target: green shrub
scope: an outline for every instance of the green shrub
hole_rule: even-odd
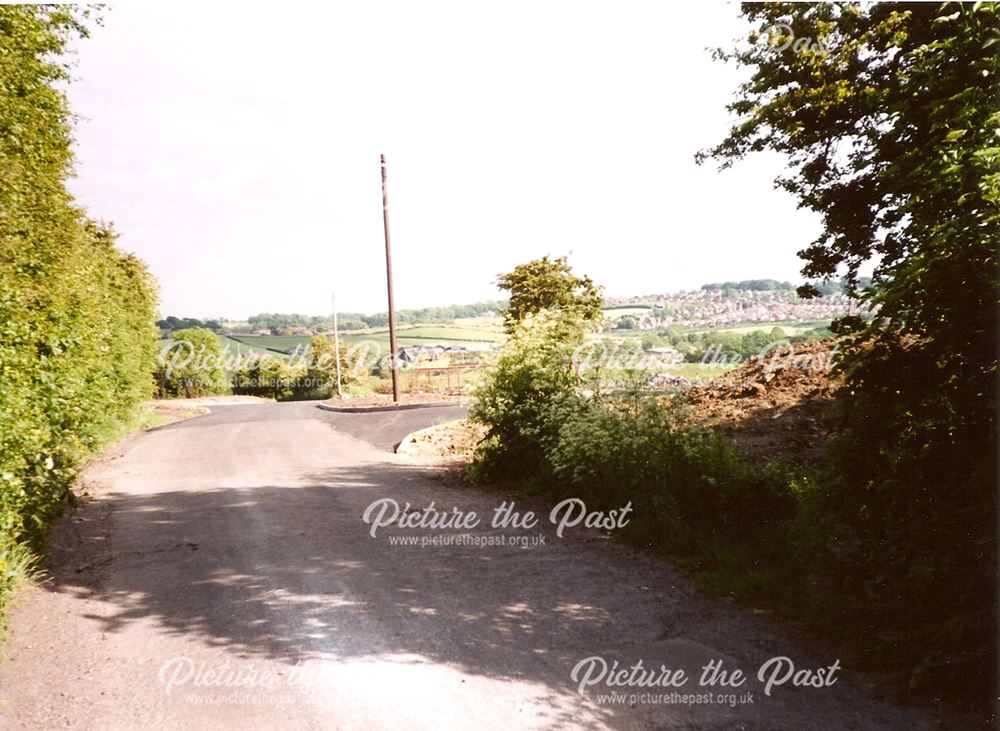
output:
[[[476,455],[474,469],[484,477],[508,477],[520,474],[535,474],[548,468],[542,444],[555,436],[554,426],[548,417],[551,405],[561,396],[571,394],[576,386],[571,366],[573,340],[567,340],[560,336],[568,330],[565,318],[557,313],[545,310],[527,316],[517,325],[491,370],[488,380],[476,393],[476,399],[470,410],[470,418],[489,427],[487,438]]]
[[[232,377],[232,389],[235,394],[256,396],[278,400],[291,400],[295,391],[296,374],[283,359],[267,354],[251,354],[241,358]]]
[[[6,591],[26,573],[52,522],[70,496],[70,485],[83,459],[132,421],[140,402],[152,395],[155,358],[155,284],[141,261],[114,248],[115,235],[109,227],[87,220],[72,203],[64,182],[71,173],[69,113],[64,94],[56,86],[69,77],[60,56],[72,36],[85,32],[81,23],[87,12],[63,6],[0,6],[0,216],[0,622]]]
[[[915,688],[945,681],[968,692],[977,684],[968,680],[970,668],[987,666],[992,660],[993,644],[986,640],[996,618],[996,433],[991,411],[995,408],[995,367],[976,372],[970,359],[949,359],[939,343],[885,335],[874,343],[861,341],[865,356],[853,355],[835,415],[839,433],[831,452],[831,465],[817,511],[828,549],[832,590],[844,598],[834,610],[840,622],[853,628],[858,649],[882,665],[909,667],[908,685]]]
[[[468,475],[475,481],[502,479],[524,489],[556,498],[578,497],[594,510],[612,510],[632,502],[633,517],[622,534],[627,539],[692,560],[687,564],[699,573],[712,572],[716,586],[758,593],[774,587],[781,574],[772,567],[786,560],[788,528],[797,514],[800,477],[785,465],[755,465],[741,456],[731,441],[708,429],[692,424],[676,404],[656,402],[632,389],[613,396],[582,388],[573,371],[571,356],[573,344],[556,336],[562,329],[556,315],[544,311],[525,320],[513,332],[470,409],[471,417],[489,427],[488,435],[475,454]],[[622,374],[621,382],[628,384],[628,374]]]
[[[172,343],[161,351],[157,378],[162,395],[189,398],[229,393],[230,388],[221,345],[214,332],[202,328],[189,328],[172,332]]]
[[[785,467],[755,465],[740,455],[731,441],[709,430],[689,423],[676,406],[633,396],[583,398],[575,395],[554,406],[549,415],[558,435],[547,444],[546,457],[562,492],[575,494],[601,509],[610,509],[632,499],[635,514],[631,529],[645,541],[670,551],[696,551],[704,543],[748,540],[782,527],[796,514],[796,500],[791,491],[791,475]]]
[[[338,352],[334,341],[323,335],[315,335],[310,342],[308,352],[307,386],[302,392],[302,398],[328,398],[336,392]],[[365,350],[341,342],[339,349],[340,382],[342,391],[365,379],[367,373],[364,364]]]
[[[305,352],[296,356],[291,363],[275,356],[251,354],[240,358],[232,378],[233,393],[273,398],[280,401],[291,400],[313,400],[330,398],[335,390],[336,376],[335,344],[323,335],[313,337]],[[345,394],[363,395],[367,393],[370,378],[365,371],[363,362],[364,354],[362,349],[346,347],[343,343],[340,350],[341,384]]]

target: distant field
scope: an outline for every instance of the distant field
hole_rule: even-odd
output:
[[[267,349],[263,344],[247,343],[243,343],[231,337],[223,335],[215,334],[225,354],[229,354],[232,358],[238,353],[254,353],[259,355],[266,354],[274,355],[280,357],[281,354]],[[158,340],[158,345],[161,350],[173,341],[169,338]]]
[[[458,327],[490,331],[499,333],[503,333],[503,319],[499,317],[486,318],[479,317],[475,318],[455,318],[454,325]]]
[[[652,307],[635,306],[633,307],[611,308],[605,308],[603,311],[605,316],[614,319],[626,316],[644,315],[651,313]]]
[[[607,313],[614,312],[619,313],[625,310],[640,310],[645,311],[653,308],[653,304],[647,304],[638,303],[634,304],[612,305],[601,308]]]
[[[691,329],[691,332],[701,333],[706,332],[724,332],[738,334],[744,334],[761,331],[769,332],[775,327],[779,327],[789,336],[798,335],[815,328],[826,327],[830,324],[830,320],[818,320],[814,321],[782,321],[740,325]]]
[[[406,325],[397,328],[397,343],[402,346],[438,343],[475,347],[498,342],[503,336],[500,327],[491,328],[460,325]],[[279,352],[288,352],[298,347],[304,349],[308,344],[312,336],[237,335],[230,338],[243,346]],[[351,345],[361,342],[376,342],[383,352],[388,352],[389,337],[388,328],[359,331],[346,331],[340,334],[341,342]]]
[[[741,334],[745,334],[753,332],[769,332],[775,327],[779,327],[789,336],[798,335],[815,328],[826,327],[830,324],[830,320],[818,320],[814,321],[784,321],[752,323],[728,326],[681,328],[683,333],[704,333],[711,332]],[[667,327],[660,327],[650,330],[616,330],[599,333],[603,337],[641,337],[647,334],[655,333]]]
[[[308,344],[310,336],[253,336],[235,335],[228,338],[248,347],[255,347],[261,349],[284,351]]]
[[[481,349],[486,346],[497,342],[483,338],[447,338],[439,336],[419,335],[415,336],[410,334],[411,331],[398,331],[397,336],[397,346],[427,345],[436,344],[462,346],[472,349]],[[375,334],[356,335],[350,334],[341,336],[341,342],[351,345],[363,342],[376,343],[383,353],[388,353],[389,347],[389,339],[388,330]]]
[[[452,324],[402,324],[397,330],[398,346],[439,344],[463,346],[472,349],[482,349],[487,345],[497,345],[505,338],[501,318],[463,318]],[[234,336],[216,335],[224,350],[232,357],[239,353],[269,354],[280,358],[297,347],[303,348],[308,345],[311,336],[240,335]],[[814,328],[828,326],[829,320],[821,321],[756,323],[714,328],[685,328],[684,332],[702,333],[711,331],[744,334],[757,331],[769,332],[775,327],[780,327],[790,337]],[[381,355],[389,352],[388,328],[360,330],[341,333],[341,341],[346,348],[364,342],[373,343]],[[712,377],[728,370],[725,366],[704,367],[697,364],[680,364],[664,371],[675,375]],[[656,330],[629,330],[592,334],[589,339],[610,339],[639,338]],[[640,307],[610,310],[616,315],[640,313],[647,311]],[[159,340],[161,348],[169,343],[169,339]]]
[[[417,340],[465,341],[474,342],[485,342],[494,343],[502,339],[502,333],[499,329],[495,330],[478,327],[439,325],[419,325],[415,327],[404,329],[397,329],[397,335]],[[388,329],[384,333],[388,335]]]

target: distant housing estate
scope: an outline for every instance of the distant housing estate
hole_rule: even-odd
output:
[[[656,329],[673,325],[709,327],[745,323],[828,320],[851,314],[864,314],[858,302],[844,294],[833,294],[813,299],[802,299],[792,290],[708,290],[703,289],[669,294],[658,294],[641,296],[608,298],[607,305],[611,307],[630,307],[621,315],[630,319],[634,329]],[[613,326],[619,319],[612,310],[606,313]],[[637,308],[647,308],[644,312]]]

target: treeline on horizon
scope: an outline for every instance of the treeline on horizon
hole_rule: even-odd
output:
[[[488,312],[501,312],[507,308],[506,299],[469,304],[397,310],[395,314],[397,324],[447,322],[462,318],[478,317]],[[303,327],[318,330],[332,330],[332,315],[310,315],[294,313],[260,313],[247,318],[246,322],[252,328],[268,329],[291,327]],[[353,312],[338,313],[338,327],[342,330],[354,330],[388,326],[388,312],[370,314]],[[213,330],[219,330],[232,321],[221,319],[200,320],[195,318],[181,318],[169,316],[156,322],[162,330],[174,330],[197,327]]]
[[[400,324],[447,322],[457,319],[478,317],[488,312],[502,313],[508,306],[506,299],[469,304],[397,310],[396,322]],[[332,315],[310,315],[294,313],[260,313],[247,318],[246,322],[252,329],[269,329],[293,327],[302,327],[317,330],[332,330]],[[707,291],[794,291],[797,287],[790,282],[771,279],[746,280],[703,284],[699,289]],[[338,314],[338,327],[342,330],[355,330],[388,326],[388,312],[371,313],[347,312]],[[195,327],[218,331],[233,321],[220,318],[202,320],[197,318],[169,316],[157,321],[156,325],[166,332]],[[847,292],[847,282],[844,278],[810,283],[823,297]],[[861,276],[858,280],[858,289],[866,289],[870,284],[872,279]]]
[[[792,291],[798,288],[790,282],[771,279],[751,279],[753,280],[730,281],[719,283],[702,284],[701,290],[710,291],[725,290],[762,291]],[[846,293],[848,289],[848,282],[846,278],[841,278],[824,281],[810,282],[811,286],[823,296],[828,296]],[[858,277],[857,287],[860,291],[871,285],[871,277]]]

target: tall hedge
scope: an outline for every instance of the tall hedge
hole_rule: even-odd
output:
[[[69,40],[85,33],[86,12],[67,7],[0,6],[0,610],[5,588],[14,578],[11,567],[28,547],[36,549],[69,494],[70,483],[85,456],[133,417],[140,402],[152,394],[152,373],[155,363],[155,284],[142,261],[117,249],[111,227],[88,220],[69,194],[64,183],[72,173],[71,116],[61,84],[69,78],[67,64],[62,60]]]

